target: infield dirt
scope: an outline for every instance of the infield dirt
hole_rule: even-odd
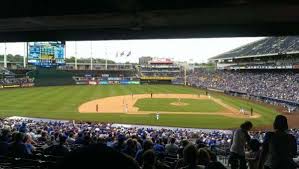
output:
[[[79,113],[117,113],[138,114],[150,114],[156,112],[148,111],[139,111],[137,107],[134,106],[136,102],[140,99],[151,98],[151,94],[136,94],[132,95],[128,95],[108,97],[100,99],[89,101],[80,105],[78,109]],[[231,106],[226,104],[219,99],[204,95],[184,94],[153,94],[153,98],[177,98],[179,103],[181,99],[198,99],[196,100],[205,99],[203,100],[210,99],[225,108],[222,111],[214,113],[206,112],[158,112],[164,114],[201,114],[218,115],[222,115],[231,117],[242,118],[257,118],[261,116],[257,113],[253,112],[253,116],[241,114],[239,110]],[[181,104],[177,106],[182,106]]]

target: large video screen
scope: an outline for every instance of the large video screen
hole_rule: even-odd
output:
[[[65,42],[63,41],[49,41],[45,42],[29,42],[28,45],[28,63],[36,65],[36,66],[49,67],[60,65],[63,65],[65,62]]]

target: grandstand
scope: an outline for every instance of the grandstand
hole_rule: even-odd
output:
[[[287,36],[285,37],[268,37],[252,43],[243,46],[232,50],[214,57],[210,58],[210,61],[213,61],[217,63],[217,68],[220,69],[299,69],[299,36]]]
[[[242,96],[248,98],[265,102],[271,104],[283,106],[285,112],[295,112],[299,110],[299,76],[298,72],[299,60],[299,39],[298,35],[293,37],[274,37],[264,38],[260,40],[243,46],[211,58],[210,61],[217,63],[217,71],[211,72],[200,70],[194,72],[189,75],[189,83],[192,85],[204,88],[208,88],[214,90],[222,91],[231,95]]]
[[[181,72],[181,67],[175,64],[171,59],[163,58],[153,58],[150,60],[145,64],[140,65],[138,68],[141,83],[154,83],[158,84],[159,83],[170,84]]]
[[[0,67],[0,73],[2,78],[6,76],[15,76],[15,74],[7,69],[3,67]]]

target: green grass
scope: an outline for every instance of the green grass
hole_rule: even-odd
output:
[[[169,114],[161,115],[159,121],[155,121],[155,114],[143,115],[113,114],[100,114],[88,113],[80,114],[77,109],[79,105],[87,101],[110,96],[127,95],[132,93],[136,94],[151,93],[168,93],[191,94],[204,94],[204,91],[188,87],[168,85],[122,85],[116,86],[108,85],[106,86],[66,86],[44,87],[10,89],[0,90],[0,116],[19,116],[38,117],[58,119],[83,120],[124,123],[171,126],[205,128],[231,128],[239,126],[244,120],[218,115],[206,115],[202,114],[190,115],[174,115]],[[253,106],[255,111],[259,112],[263,116],[259,119],[252,120],[255,125],[268,125],[272,123],[274,117],[277,113],[272,109],[264,106],[242,100],[238,98],[216,94],[212,94],[220,98],[226,103],[237,107],[242,106],[246,108]]]
[[[235,97],[231,96],[227,96],[223,94],[214,93],[213,96],[219,98],[223,100],[223,102],[234,107],[238,109],[242,107],[243,108],[247,111],[249,112],[251,107],[252,107],[254,112],[258,112],[261,116],[260,118],[252,119],[251,120],[255,126],[261,126],[272,125],[275,116],[279,114],[274,108],[270,108],[263,105],[254,103],[249,101],[250,100],[245,100]]]
[[[173,112],[218,112],[224,109],[223,107],[216,103],[210,100],[206,100],[186,99],[181,99],[181,102],[184,103],[189,104],[185,106],[176,106],[171,104],[171,103],[178,102],[178,99],[172,98],[152,98],[154,99],[148,98],[144,98],[146,99],[140,99],[136,102],[134,106],[138,107],[140,111],[152,111]]]

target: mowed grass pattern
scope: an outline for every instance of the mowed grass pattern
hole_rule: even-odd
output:
[[[112,96],[135,94],[154,93],[168,93],[191,94],[203,94],[206,92],[193,88],[180,86],[168,85],[120,85],[116,86],[109,85],[105,86],[67,86],[45,87],[24,88],[0,90],[0,116],[4,117],[13,116],[20,116],[37,117],[58,119],[81,120],[109,122],[152,125],[205,128],[235,128],[246,119],[239,119],[217,115],[205,115],[201,114],[191,115],[179,115],[173,114],[161,115],[159,121],[155,120],[155,114],[142,115],[134,114],[108,114],[102,113],[98,114],[90,113],[86,113],[82,114],[78,112],[78,106],[83,103],[92,100]],[[253,106],[255,111],[261,114],[261,118],[252,120],[255,125],[268,125],[272,123],[274,117],[277,113],[272,109],[264,106],[253,103],[248,104],[248,102],[236,98],[215,94],[215,97],[219,97],[226,103],[237,107],[242,106],[246,108]]]
[[[186,99],[181,99],[179,102],[189,104],[184,106],[179,106],[173,105],[170,103],[178,102],[178,99],[172,98],[146,98],[144,99],[140,99],[136,102],[134,106],[139,108],[139,111],[152,111],[173,112],[211,112],[209,113],[215,112],[219,112],[224,109],[223,107],[211,100],[206,100]]]

